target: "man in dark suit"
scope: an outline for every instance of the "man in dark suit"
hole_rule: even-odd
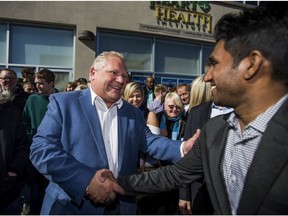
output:
[[[198,214],[196,215],[204,214],[208,215],[213,214],[213,208],[210,201],[209,196],[207,193],[206,185],[203,179],[199,182],[195,182],[191,184],[187,185],[187,187],[179,189],[179,207],[182,214]],[[216,116],[225,114],[229,113],[233,111],[233,109],[224,107],[217,106],[213,103],[213,99],[209,101],[201,104],[192,108],[189,113],[185,127],[184,140],[186,140],[193,136],[196,133],[197,129],[201,129],[208,120]]]
[[[268,2],[256,9],[248,9],[239,14],[228,14],[222,17],[216,26],[215,35],[217,43],[209,59],[205,81],[211,83],[213,100],[217,105],[235,108],[232,113],[210,119],[203,128],[200,136],[190,152],[176,164],[138,175],[118,178],[118,183],[126,190],[126,194],[132,194],[136,192],[156,192],[170,190],[198,180],[204,177],[215,214],[288,214],[288,139],[288,66],[287,62],[288,52],[288,18],[287,7],[281,2]]]
[[[22,202],[21,197],[21,191],[27,176],[27,170],[26,165],[28,160],[29,150],[28,152],[29,144],[25,128],[23,124],[22,113],[20,109],[12,104],[12,93],[7,89],[0,86],[0,159],[0,215],[20,215]]]
[[[145,81],[145,85],[143,89],[144,95],[144,97],[143,106],[147,107],[149,103],[150,103],[155,99],[154,90],[154,78],[152,76],[148,76],[150,77],[147,77]]]

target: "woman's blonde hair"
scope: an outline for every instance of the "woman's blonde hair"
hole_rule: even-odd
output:
[[[163,91],[161,92],[167,91],[167,87],[165,85],[161,84],[157,84],[154,88],[154,94],[155,96],[159,95],[161,91]]]
[[[181,108],[181,112],[182,110],[183,112],[184,106],[180,97],[176,92],[171,92],[167,93],[167,94],[164,101],[165,105],[166,105],[167,98],[168,99],[172,99],[173,103],[174,103]]]
[[[190,112],[190,109],[200,104],[208,101],[212,99],[211,88],[211,84],[204,81],[204,76],[205,76],[204,74],[200,76],[196,78],[195,78],[191,84],[190,97],[189,110]]]
[[[128,100],[129,96],[136,90],[140,90],[142,97],[144,97],[144,92],[142,87],[140,83],[135,82],[131,82],[127,84],[124,90],[122,98],[126,100]]]

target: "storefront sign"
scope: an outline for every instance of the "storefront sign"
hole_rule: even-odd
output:
[[[176,86],[178,82],[178,79],[174,78],[168,78],[162,77],[161,80],[161,84],[168,86]]]
[[[135,82],[140,83],[143,88],[145,86],[146,78],[149,76],[144,76],[134,75],[132,77],[133,82]]]
[[[193,80],[191,79],[179,79],[178,82],[178,84],[189,84],[190,85],[191,84]]]
[[[170,34],[177,35],[183,35],[183,36],[196,38],[208,40],[212,42],[215,42],[213,36],[210,34],[205,33],[201,32],[190,31],[181,29],[175,29],[166,27],[150,25],[142,24],[138,24],[139,30],[151,32],[157,32]]]
[[[157,19],[158,29],[163,32],[174,34],[181,34],[187,36],[197,36],[211,38],[212,36],[212,23],[213,19],[212,15],[208,13],[211,9],[210,4],[204,1],[150,1],[150,9],[155,11],[155,15]],[[146,26],[146,30],[149,25],[139,24],[140,29]]]

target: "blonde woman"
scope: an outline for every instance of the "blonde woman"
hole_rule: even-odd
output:
[[[144,91],[140,83],[135,82],[131,82],[126,85],[122,98],[127,101],[131,104],[140,109],[143,115],[146,120],[147,125],[153,134],[159,135],[160,133],[159,123],[155,113],[150,111],[144,104]],[[157,214],[158,210],[158,206],[155,210],[155,207],[151,206],[151,200],[154,204],[153,200],[157,200],[158,196],[153,195],[147,196],[142,195],[138,195],[136,198],[137,206],[137,210],[138,214],[148,214],[148,213]],[[139,159],[138,172],[140,173],[149,170],[157,168],[161,165],[161,161],[151,157],[148,155],[141,152],[139,154]],[[147,212],[147,208],[149,211]]]
[[[146,120],[146,122],[152,133],[158,135],[160,134],[159,123],[157,119],[156,115],[154,112],[150,112],[148,108],[143,104],[144,98],[144,92],[142,87],[140,83],[135,82],[131,82],[127,84],[123,93],[123,98],[131,104],[140,109],[143,115]]]
[[[183,119],[183,114],[184,106],[180,97],[176,92],[170,92],[166,95],[164,103],[164,112],[160,113],[158,116],[160,127],[161,135],[169,138],[173,140],[180,140],[182,137],[183,133],[180,131],[184,131],[184,127],[185,127]]]
[[[184,136],[184,141],[192,134],[194,134],[197,128],[201,128],[210,117],[212,101],[211,87],[210,83],[206,83],[204,80],[204,75],[202,75],[193,80],[191,87],[190,97],[189,114],[186,122]],[[178,203],[181,214],[185,215],[192,214],[192,207],[194,214],[203,214],[204,212],[200,213],[205,210],[205,214],[213,214],[213,210],[211,213],[210,205],[210,201],[208,197],[207,199],[206,193],[201,193],[201,198],[198,202],[194,207],[192,204],[199,189],[203,185],[199,181],[189,185],[185,188],[179,188],[179,201]],[[199,207],[196,206],[202,206],[204,202],[205,205],[201,211]],[[205,105],[201,107],[197,106],[201,104]]]
[[[190,96],[189,111],[194,107],[200,104],[208,101],[212,99],[211,88],[211,87],[210,83],[205,82],[204,79],[204,74],[194,79],[191,84]]]

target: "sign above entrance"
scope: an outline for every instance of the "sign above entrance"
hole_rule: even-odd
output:
[[[170,33],[175,34],[175,33],[180,34],[187,36],[196,36],[201,36],[212,39],[212,26],[213,16],[208,13],[212,10],[209,2],[201,1],[150,1],[150,9],[155,11],[155,18],[156,16],[158,26],[157,31],[159,31],[159,28],[163,28],[165,31],[163,32],[169,33],[170,28]],[[151,29],[152,26],[143,24],[139,25],[140,29],[149,30],[144,28],[148,26]]]

